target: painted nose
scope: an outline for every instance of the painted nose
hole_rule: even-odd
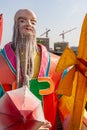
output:
[[[28,23],[26,24],[31,26],[31,21],[29,19],[27,22]]]

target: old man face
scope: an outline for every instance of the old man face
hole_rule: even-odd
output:
[[[15,45],[17,60],[17,76],[19,80],[20,78],[20,69],[21,67],[21,71],[23,76],[24,81],[22,82],[26,82],[26,77],[28,77],[28,79],[32,79],[31,78],[33,74],[34,66],[34,52],[36,45],[36,18],[35,14],[31,11],[27,10],[20,10],[16,13],[15,18],[14,32],[13,39],[13,45]]]
[[[36,17],[35,19],[32,13],[29,13],[31,14],[27,17],[29,18],[24,17],[20,17],[18,20],[18,22],[19,32],[21,36],[26,35],[24,36],[32,35],[32,36],[36,35]]]

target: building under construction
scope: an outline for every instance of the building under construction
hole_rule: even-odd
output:
[[[65,48],[69,46],[69,42],[55,42],[54,45],[54,49],[50,49],[49,45],[50,43],[49,38],[37,38],[37,43],[41,44],[45,46],[49,52],[59,55],[61,55],[65,49]],[[74,46],[69,48],[71,48],[71,50],[73,50],[75,54],[77,54],[77,50],[78,48]]]
[[[37,38],[37,43],[39,43],[45,46],[49,52],[49,38]]]
[[[57,42],[55,43],[54,44],[54,50],[55,54],[61,55],[67,46],[69,46],[69,43],[67,42]]]
[[[39,38],[37,38],[37,43],[39,43],[45,46],[49,52],[49,41],[48,34],[50,30],[51,32],[51,30],[46,28],[46,31],[45,32],[41,34]],[[42,38],[42,36],[44,36],[45,34],[45,38]]]
[[[55,42],[54,45],[54,49],[53,50],[49,48],[49,46],[50,42],[48,37],[48,33],[50,30],[51,29],[46,29],[46,31],[45,32],[41,34],[39,38],[37,38],[37,43],[43,44],[47,49],[48,51],[58,55],[61,55],[65,49],[65,48],[69,46],[69,42],[65,42],[65,38],[64,40],[65,36],[65,34],[70,32],[76,29],[76,28],[77,27],[73,28],[67,31],[63,31],[60,35],[59,33],[59,36],[62,36],[62,42]],[[71,51],[72,49],[77,55],[77,47],[71,47]],[[44,34],[46,37],[45,38],[41,38]]]

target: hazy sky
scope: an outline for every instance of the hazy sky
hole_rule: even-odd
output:
[[[4,22],[3,25],[3,33],[2,42],[1,46],[3,47],[6,43],[12,40],[13,29],[14,19],[14,15],[18,9],[27,8],[27,9],[31,9],[36,13],[38,21],[37,24],[37,37],[38,37],[47,30],[46,29],[46,28],[51,30],[48,34],[48,35],[50,39],[50,47],[53,48],[54,43],[59,41],[60,42],[62,41],[62,37],[58,35],[64,31],[65,32],[69,30],[72,30],[72,31],[65,34],[65,40],[67,43],[68,41],[70,46],[78,46],[79,42],[80,35],[82,23],[87,12],[87,0],[0,0],[0,13],[3,13]],[[74,28],[77,28],[73,30],[72,29]],[[45,36],[46,35],[42,36],[45,37]]]

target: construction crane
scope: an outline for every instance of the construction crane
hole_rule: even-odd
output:
[[[65,32],[64,31],[60,34],[58,35],[63,37],[62,38],[62,39],[64,43],[65,34],[70,32],[78,28],[76,27],[74,28],[73,28]]]
[[[40,36],[46,35],[46,38],[48,38],[48,32],[52,30],[48,29],[45,29],[47,30],[42,34]]]

